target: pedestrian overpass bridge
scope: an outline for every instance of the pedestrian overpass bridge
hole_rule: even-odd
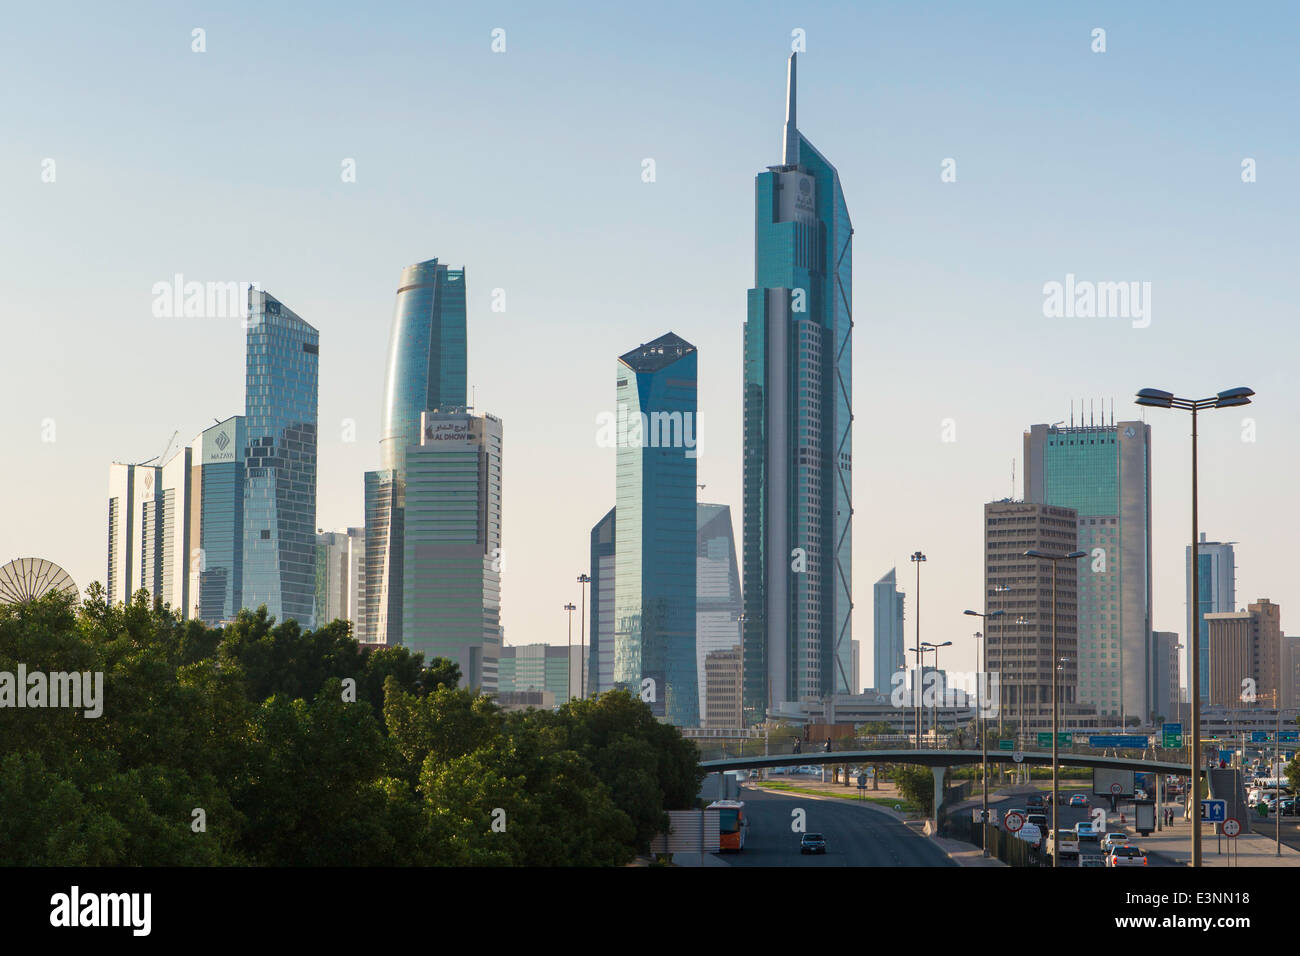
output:
[[[978,750],[958,749],[896,749],[892,748],[835,752],[806,752],[734,757],[701,761],[699,766],[710,773],[754,769],[768,769],[796,765],[846,765],[857,766],[896,763],[922,765],[937,768],[975,765],[983,763],[1028,766],[1051,766],[1053,757],[1050,751],[1024,751],[1019,753],[1021,760],[1016,760],[1017,753],[1001,750],[984,753]],[[1058,751],[1057,762],[1062,766],[1166,773],[1187,776],[1191,774],[1191,764],[1160,760],[1078,753],[1062,749]]]

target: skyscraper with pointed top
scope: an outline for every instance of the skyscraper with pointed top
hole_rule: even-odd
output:
[[[745,605],[743,709],[747,723],[761,721],[767,711],[802,697],[852,692],[852,618],[851,355],[852,323],[851,223],[836,168],[798,131],[796,112],[797,53],[789,59],[782,162],[756,177],[755,282],[749,293],[744,337],[743,588]]]

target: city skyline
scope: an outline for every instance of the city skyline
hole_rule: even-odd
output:
[[[923,83],[882,46],[880,61],[928,129],[947,129],[945,136],[917,135],[889,90],[863,84],[859,62],[817,17],[804,18],[819,97],[803,110],[872,226],[859,232],[858,335],[873,348],[858,350],[855,444],[889,453],[855,471],[857,639],[867,641],[864,595],[877,574],[917,548],[926,550],[923,626],[929,638],[962,636],[961,609],[979,598],[979,532],[970,515],[1004,488],[1025,426],[1066,417],[1071,395],[1098,394],[1133,418],[1132,392],[1149,385],[1204,392],[1249,383],[1260,399],[1241,415],[1212,416],[1202,424],[1202,521],[1239,542],[1241,592],[1291,604],[1295,588],[1280,544],[1295,531],[1283,478],[1295,465],[1291,410],[1298,394],[1281,369],[1257,368],[1259,343],[1285,354],[1296,331],[1280,322],[1284,301],[1268,291],[1282,257],[1253,234],[1296,196],[1280,158],[1295,145],[1259,121],[1276,102],[1256,72],[1244,96],[1232,43],[1209,68],[1214,91],[1191,97],[1170,86],[1139,86],[1136,102],[1122,103],[1119,88],[1132,86],[1134,51],[1186,78],[1202,60],[1132,14],[1104,15],[1124,44],[1089,60],[1086,21],[1052,24],[1029,16],[981,53],[952,47],[956,62]],[[737,103],[715,143],[687,152],[633,135],[650,117],[663,117],[663,86],[617,111],[591,186],[622,225],[647,231],[574,303],[546,276],[585,251],[570,236],[548,251],[537,237],[492,251],[493,229],[475,223],[455,199],[363,248],[313,215],[302,219],[335,247],[322,257],[262,243],[241,249],[225,227],[165,250],[126,226],[121,242],[51,306],[48,235],[40,231],[11,261],[14,312],[43,318],[17,324],[12,355],[55,348],[59,358],[40,372],[5,361],[6,378],[43,399],[30,414],[7,417],[0,439],[52,474],[36,494],[37,512],[66,501],[60,522],[11,511],[2,559],[36,553],[62,564],[82,586],[103,578],[103,463],[136,449],[143,459],[175,428],[188,435],[239,406],[239,318],[167,323],[147,313],[152,285],[180,271],[203,282],[258,278],[293,302],[327,338],[322,377],[319,528],[359,525],[362,471],[375,466],[376,408],[394,265],[450,248],[483,279],[470,293],[469,315],[495,343],[470,355],[471,385],[512,427],[512,460],[540,462],[529,483],[513,482],[503,620],[514,641],[564,641],[563,601],[578,595],[572,577],[585,569],[593,501],[606,501],[612,467],[594,443],[594,417],[608,406],[604,358],[657,324],[652,313],[680,306],[684,286],[691,314],[678,331],[700,346],[703,421],[700,477],[709,498],[739,508],[739,323],[752,243],[747,183],[756,157],[770,156],[774,63],[784,56],[791,25],[764,21],[745,28],[719,53],[715,40],[690,40],[689,52],[736,58],[738,74],[696,90],[708,110]],[[1129,145],[1160,142],[1110,160],[1085,142],[1069,155],[1034,146],[1047,119],[1031,95],[1007,96],[1003,146],[945,122],[1009,81],[985,60],[993,47],[1034,37],[1047,57],[1070,55],[1103,88],[1084,115]],[[16,190],[14,222],[59,224],[74,203],[100,231],[122,211],[94,190],[124,163],[120,145],[93,124],[76,140],[60,122],[19,111],[18,129],[32,161],[5,160]],[[1185,424],[1161,417],[1152,423],[1154,628],[1184,634],[1188,440]],[[1111,320],[1044,320],[1041,286],[1070,275],[1155,282],[1154,320],[1147,330]],[[339,161],[361,150],[310,141],[332,168],[301,190],[268,197],[273,215],[292,221],[305,200],[339,189],[341,213],[356,236],[388,197],[368,175],[376,155],[361,154],[355,193],[337,179]],[[147,187],[127,177],[121,189],[183,208],[207,207],[203,183],[245,182],[249,174],[217,161]],[[130,341],[151,380],[119,383],[121,407],[107,425],[78,382],[104,381],[104,362],[125,363]],[[1232,129],[1186,138],[1151,108],[1167,97],[1179,119],[1234,104]],[[1050,378],[1032,371],[1045,349],[1068,350],[1082,341],[1121,351],[1104,367],[1053,358]],[[510,188],[476,193],[498,217],[514,203],[525,220],[553,208]],[[637,301],[651,271],[697,258],[711,268],[685,267],[682,284]],[[588,336],[565,356],[565,382],[531,374],[526,366],[560,355],[556,338]],[[881,15],[895,45],[916,50],[921,35],[903,14]],[[859,133],[831,118],[867,92],[869,130]],[[651,31],[631,70],[645,72],[668,38]],[[52,141],[60,179],[42,185],[33,172]],[[539,64],[538,45],[513,33],[509,57]],[[212,102],[242,101],[226,61],[227,94],[196,78]],[[274,143],[265,182],[283,179],[290,158]],[[468,45],[493,68],[485,34],[464,25]],[[1240,159],[1259,153],[1261,182],[1240,182]],[[602,298],[617,305],[610,329],[590,331]],[[5,478],[6,501],[32,500],[15,470]],[[1196,199],[1193,218],[1143,190]],[[982,61],[970,94],[958,83],[930,91]],[[1223,235],[1210,258],[1183,235]],[[685,249],[664,257],[654,244],[688,233]],[[309,50],[331,42],[328,30],[312,27],[303,39]],[[1206,151],[1193,166],[1169,160],[1193,144]],[[941,162],[956,154],[958,181],[941,183]],[[642,157],[657,158],[657,181],[640,180]],[[169,219],[145,201],[141,217],[157,226]],[[1048,187],[1064,179],[1081,186],[1067,199]],[[1029,381],[1010,385],[997,368],[1014,367]],[[91,68],[106,55],[91,46],[79,50]],[[953,667],[974,662],[974,649],[953,654]],[[976,51],[989,33],[975,25],[969,43]],[[498,287],[508,296],[504,313],[491,308]],[[686,111],[693,134],[705,130],[698,112]],[[542,24],[527,19],[524,36],[542,37]],[[177,356],[201,356],[202,377]],[[1040,230],[1059,226],[1073,234],[1059,241]],[[149,42],[168,43],[165,29],[149,28]],[[1064,82],[1044,61],[1047,85]],[[58,437],[41,441],[48,417]],[[995,263],[1025,252],[1015,268]],[[103,330],[79,320],[102,315]],[[948,418],[956,440],[942,440]]]

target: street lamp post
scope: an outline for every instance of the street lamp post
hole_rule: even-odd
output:
[[[1248,405],[1255,391],[1245,387],[1238,387],[1220,392],[1212,398],[1193,400],[1176,397],[1170,392],[1145,387],[1137,393],[1136,403],[1144,407],[1175,408],[1190,411],[1192,415],[1191,470],[1192,550],[1193,561],[1191,606],[1192,614],[1189,654],[1190,659],[1189,692],[1191,708],[1192,751],[1191,782],[1194,803],[1192,817],[1192,867],[1202,866],[1202,837],[1200,823],[1199,802],[1201,798],[1201,748],[1199,666],[1199,575],[1197,571],[1199,556],[1197,477],[1197,413],[1202,410]]]
[[[570,701],[572,698],[571,689],[573,668],[571,650],[572,612],[578,608],[570,602],[565,604],[563,608],[568,614],[568,635],[566,661],[566,696]]]
[[[920,649],[921,643],[919,618],[920,600],[919,596],[920,586],[920,565],[928,559],[919,549],[911,555],[909,560],[916,564],[916,606],[915,610],[916,626],[916,651],[923,676],[923,660]],[[916,698],[915,719],[918,750],[920,747],[920,742],[922,722],[922,710],[921,697],[918,691]],[[914,688],[915,692],[920,688]]]
[[[981,745],[982,788],[983,794],[983,822],[988,824],[988,785],[987,762],[987,733],[984,721],[984,706],[981,702],[980,691],[985,678],[985,671],[988,665],[987,637],[982,645],[983,649],[983,664],[977,677],[977,714]],[[965,615],[976,616],[984,620],[986,625],[989,618],[1004,616],[1005,610],[997,610],[986,614],[971,610],[964,610]],[[979,640],[983,635],[976,631],[975,637]],[[984,846],[984,855],[989,856],[987,846]],[[999,699],[998,703],[1001,720],[1001,703]],[[1003,669],[1000,665],[999,674]]]
[[[922,642],[922,646],[930,649],[934,652],[935,658],[936,682],[943,679],[938,666],[938,648],[952,645],[951,640],[940,644],[936,644],[928,642]],[[938,698],[936,695],[932,709],[932,725],[935,736],[936,748],[938,745],[939,727],[938,712]],[[944,680],[944,693],[946,697],[946,680]]]
[[[924,655],[932,650],[932,646],[928,642],[924,642],[917,648],[911,651],[918,655],[918,675],[916,688],[919,692],[924,686]],[[918,724],[916,745],[919,750],[921,746],[921,737],[922,729],[920,724]],[[918,692],[918,700],[921,698]],[[921,707],[920,702],[917,707]]]
[[[581,587],[582,597],[580,616],[580,658],[579,662],[580,676],[580,696],[586,698],[585,685],[585,680],[587,672],[587,665],[585,643],[585,622],[586,618],[585,605],[585,599],[586,587],[591,579],[589,575],[582,573],[576,578]]]
[[[1057,566],[1061,561],[1074,560],[1087,556],[1087,552],[1076,551],[1063,555],[1051,555],[1035,549],[1024,551],[1024,556],[1050,561],[1052,569],[1052,627],[1051,632],[1052,692],[1052,804],[1051,831],[1053,835],[1053,847],[1057,848],[1059,843],[1057,834],[1059,795],[1058,729],[1059,713],[1058,674],[1061,668],[1058,662],[1057,637]],[[1059,849],[1054,849],[1052,867],[1059,867]]]

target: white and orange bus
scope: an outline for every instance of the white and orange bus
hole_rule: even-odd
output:
[[[738,851],[743,850],[749,823],[744,813],[744,801],[726,800],[719,800],[710,804],[706,809],[719,811],[720,851]]]

